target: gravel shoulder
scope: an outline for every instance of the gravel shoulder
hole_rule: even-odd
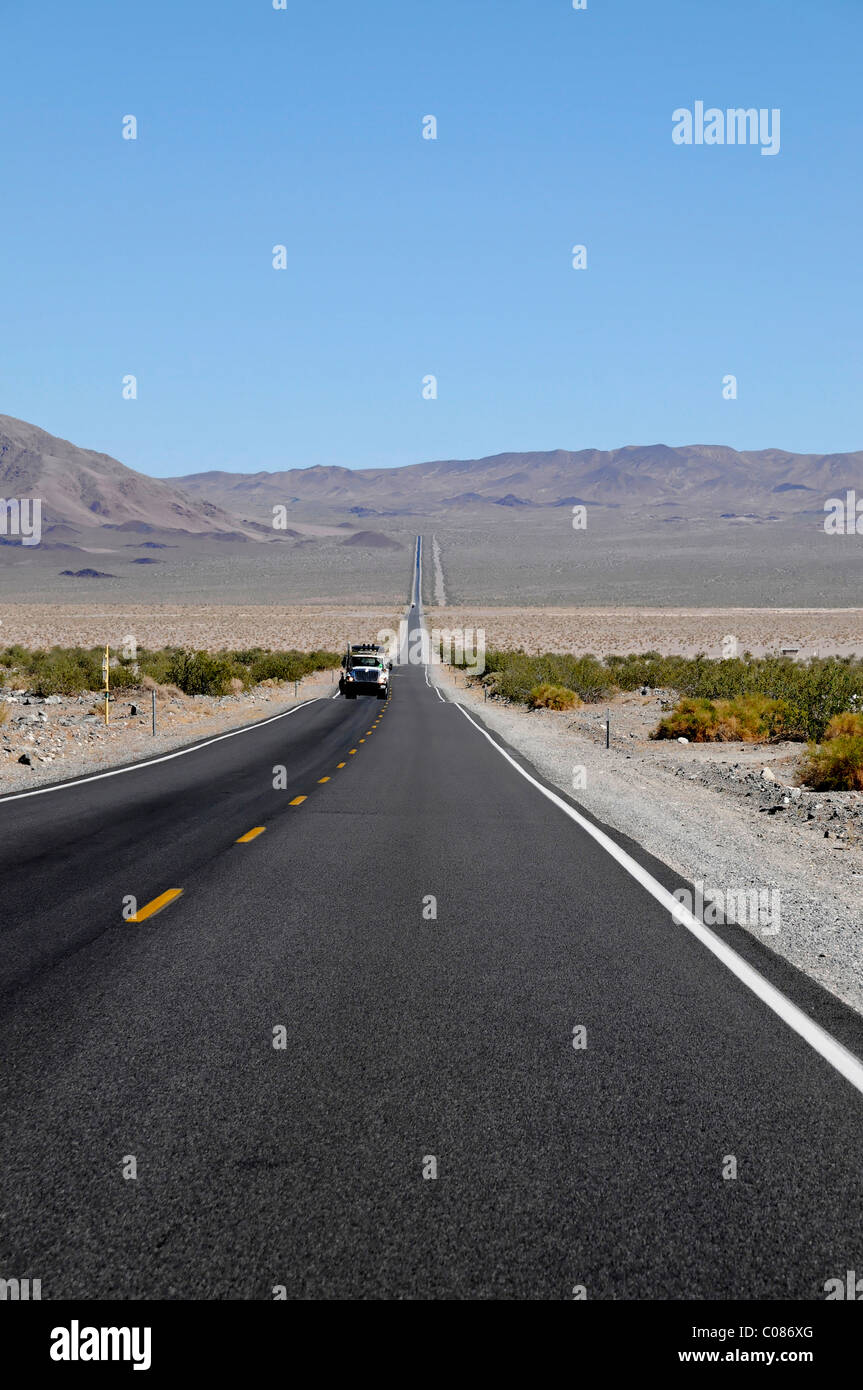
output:
[[[860,924],[863,895],[863,793],[815,793],[794,785],[803,745],[786,743],[762,747],[743,744],[682,744],[648,738],[661,717],[663,692],[620,696],[608,705],[587,706],[572,712],[534,711],[483,697],[482,689],[466,685],[464,675],[439,666],[430,668],[431,679],[530,760],[542,775],[606,824],[631,837],[691,883],[723,891],[758,889],[779,893],[779,932],[763,934],[763,923],[735,919],[777,953],[857,1011],[863,1014],[863,931]],[[605,749],[605,709],[611,712],[611,748]]]
[[[52,696],[41,698],[19,689],[0,691],[0,710],[7,714],[0,728],[0,795],[81,776],[146,759],[211,736],[270,717],[314,697],[330,697],[336,688],[331,671],[313,674],[299,682],[295,698],[293,683],[261,685],[243,694],[220,697],[168,695],[157,699],[157,734],[152,734],[152,705],[150,692],[118,698],[111,703],[109,726],[104,723],[104,704],[98,693],[77,697]]]

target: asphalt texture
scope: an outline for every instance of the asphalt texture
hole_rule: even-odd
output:
[[[2,912],[2,1199],[0,1275],[42,1279],[42,1298],[271,1299],[278,1285],[293,1299],[570,1299],[579,1284],[591,1299],[823,1298],[824,1281],[863,1267],[863,1098],[736,979],[578,827],[519,776],[458,710],[429,687],[422,666],[397,668],[390,701],[321,699],[253,730],[146,768],[0,805]],[[143,905],[176,887],[183,895],[144,922],[123,919],[124,899]],[[586,1028],[586,1048],[573,1047],[574,1028]]]

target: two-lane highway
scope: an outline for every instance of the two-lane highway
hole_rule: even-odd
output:
[[[267,725],[134,772],[0,805],[4,914],[2,1207],[0,1273],[42,1278],[43,1297],[264,1298],[283,1285],[289,1298],[570,1298],[583,1285],[589,1298],[822,1298],[824,1281],[863,1264],[860,1093],[670,915],[600,844],[525,780],[454,704],[441,700],[419,665],[398,667],[391,702],[319,700]],[[124,895],[144,903],[171,887],[184,890],[164,911],[140,923],[121,920]],[[274,767],[287,768],[285,787],[274,787]]]
[[[45,966],[105,934],[114,935],[126,896],[134,896],[140,908],[167,889],[185,887],[190,875],[200,872],[254,826],[270,827],[294,811],[293,798],[317,793],[321,777],[339,778],[351,765],[384,705],[380,701],[320,698],[237,732],[207,740],[190,750],[164,755],[145,765],[34,794],[18,794],[0,800],[3,834],[0,843],[0,866],[4,887],[0,987],[29,981]]]

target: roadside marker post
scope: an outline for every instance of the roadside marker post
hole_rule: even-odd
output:
[[[606,721],[606,741],[605,743],[606,749],[610,749],[610,710],[607,710]]]
[[[102,670],[104,686],[105,704],[105,724],[108,725],[109,721],[109,646],[106,644],[104,656],[102,662]]]
[[[154,688],[151,693],[152,699],[152,735],[156,736],[156,693]]]

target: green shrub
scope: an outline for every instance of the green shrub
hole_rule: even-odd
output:
[[[53,648],[48,651],[29,653],[26,671],[29,686],[36,695],[44,697],[51,695],[74,695],[89,691],[99,690],[103,684],[101,657],[97,649],[87,651],[81,648]]]
[[[173,654],[167,673],[167,682],[175,685],[187,696],[201,695],[220,696],[227,693],[235,673],[234,663],[223,655],[215,656],[203,651],[179,650]]]
[[[139,648],[136,659],[120,657],[110,670],[111,689],[137,689],[147,677],[159,687],[172,685],[189,695],[203,694],[222,695],[233,689],[237,691],[264,680],[292,681],[316,671],[329,669],[339,664],[340,654],[319,649],[308,653],[298,651],[270,652],[260,647],[215,654],[172,647],[157,649]],[[0,650],[0,669],[17,674],[38,695],[61,694],[72,695],[103,689],[102,664],[104,648],[53,648],[48,651],[30,651],[16,644]]]
[[[680,699],[735,702],[739,697],[760,697],[781,703],[774,710],[773,724],[767,719],[768,737],[784,736],[819,741],[833,716],[863,708],[863,661],[855,658],[814,658],[805,663],[778,656],[756,658],[747,653],[734,659],[711,659],[702,653],[692,657],[664,656],[652,650],[641,654],[611,655],[603,663],[592,656],[551,653],[530,657],[522,650],[491,649],[486,655],[486,672],[494,678],[487,683],[496,694],[528,705],[533,688],[545,682],[571,689],[586,703],[605,699],[615,690],[630,691],[642,686],[676,691]],[[736,717],[746,729],[754,707],[740,707],[727,711],[729,725]]]
[[[717,724],[717,713],[715,705],[705,698],[689,698],[681,700],[672,713],[663,718],[650,737],[654,739],[667,739],[685,737],[692,742],[700,742],[709,741],[714,738]]]
[[[157,650],[139,649],[137,660],[140,676],[148,676],[159,685],[167,684],[169,680],[168,674],[177,649],[164,648]]]
[[[574,708],[582,703],[575,692],[565,687],[551,684],[546,682],[534,687],[530,694],[530,704],[532,708],[544,708],[560,711]]]
[[[818,791],[863,790],[863,734],[849,735],[841,734],[829,738],[821,745],[810,745],[806,759],[800,770],[800,781]]]
[[[495,694],[507,699],[530,704],[532,691],[539,685],[546,684],[563,687],[574,692],[581,701],[592,702],[606,697],[615,685],[610,671],[592,655],[578,657],[566,654],[547,653],[538,657],[529,657],[522,651],[507,651],[491,650],[486,653],[485,672],[495,678],[488,684]]]
[[[265,680],[286,681],[299,680],[315,671],[329,669],[339,665],[341,658],[337,653],[321,650],[305,653],[295,650],[288,650],[279,652],[262,652],[256,655],[250,667],[251,680],[255,683]]]
[[[830,740],[840,737],[863,737],[863,713],[846,712],[832,716],[824,733],[824,740]]]
[[[317,649],[309,653],[306,659],[310,671],[328,670],[339,666],[341,658],[340,654],[323,649]]]
[[[4,648],[0,656],[0,665],[7,669],[24,669],[29,662],[30,656],[26,649],[17,644],[13,644]]]
[[[686,737],[690,742],[705,742],[710,741],[764,743],[792,736],[797,726],[797,713],[784,701],[757,694],[712,701],[705,698],[683,699],[671,714],[662,719],[651,737],[657,739]]]
[[[251,678],[255,684],[264,680],[287,681],[299,680],[308,670],[304,656],[300,652],[287,651],[266,653],[256,658],[250,668]]]

